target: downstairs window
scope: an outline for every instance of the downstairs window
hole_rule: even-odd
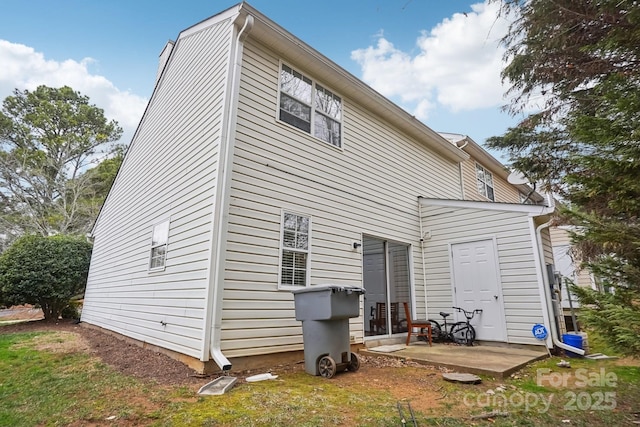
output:
[[[309,260],[310,250],[310,234],[311,218],[287,212],[283,212],[282,220],[281,241],[280,277],[279,282],[279,287],[301,287],[308,286],[310,264]]]
[[[169,229],[170,220],[166,220],[156,225],[153,228],[150,257],[149,270],[155,271],[158,270],[164,270],[166,262],[167,247],[168,243]]]

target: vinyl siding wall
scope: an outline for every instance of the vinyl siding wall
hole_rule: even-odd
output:
[[[428,311],[429,316],[439,318],[435,314],[441,311],[449,311],[453,303],[449,247],[449,243],[469,241],[495,235],[500,269],[499,273],[503,295],[505,319],[507,324],[507,339],[509,343],[528,344],[541,344],[532,337],[531,330],[532,325],[543,322],[542,305],[534,260],[536,248],[532,246],[529,217],[526,213],[477,209],[471,208],[432,206],[423,205],[423,228],[431,232],[431,238],[425,240],[425,246],[427,263]]]
[[[568,231],[562,228],[556,227],[550,227],[550,235],[554,246],[559,245],[571,245],[571,239]]]
[[[168,66],[155,92],[94,230],[95,241],[88,281],[82,320],[133,338],[199,358],[202,345],[204,305],[208,279],[213,202],[215,194],[219,143],[232,27],[230,20],[178,40]],[[149,272],[148,268],[153,225],[170,217],[170,222],[165,271]]]
[[[280,59],[322,84],[322,77],[298,66],[295,60],[280,58],[250,38],[245,45],[240,93],[236,142],[231,194],[222,326],[222,349],[228,357],[302,349],[301,326],[295,317],[292,292],[278,289],[278,280],[281,216],[282,210],[311,216],[311,285],[333,283],[362,286],[362,248],[354,251],[352,242],[361,242],[363,234],[413,245],[413,282],[422,283],[419,246],[418,195],[447,198],[461,198],[457,164],[435,154],[424,145],[385,125],[383,118],[372,116],[365,107],[343,98],[343,149],[336,148],[276,119]],[[363,319],[351,319],[351,335],[355,342],[363,342]],[[418,312],[424,313],[423,286],[417,286]]]
[[[545,264],[554,264],[553,250],[549,227],[546,227],[541,230],[540,235],[541,238]],[[543,221],[536,222],[536,226],[540,226]]]
[[[494,196],[496,202],[509,203],[520,203],[519,195],[519,191],[510,184],[507,181],[488,169],[486,166],[472,158],[461,163],[464,192],[464,196],[465,200],[490,201],[478,192],[477,185],[476,162],[492,173],[494,185]]]

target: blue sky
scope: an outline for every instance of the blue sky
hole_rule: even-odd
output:
[[[508,21],[497,17],[496,4],[488,5],[480,1],[447,0],[327,0],[312,3],[299,0],[254,0],[249,3],[280,25],[406,109],[436,131],[466,134],[481,144],[489,136],[501,134],[517,121],[499,110],[506,102],[499,74],[502,67],[502,51],[497,42],[506,30]],[[237,3],[232,0],[188,0],[181,2],[157,0],[4,0],[0,17],[0,99],[4,99],[15,88],[32,89],[41,84],[60,86],[66,84],[87,95],[125,128],[125,142],[129,142],[153,89],[159,53],[169,39],[175,39],[180,31]]]

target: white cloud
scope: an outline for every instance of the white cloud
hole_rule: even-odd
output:
[[[472,11],[466,14],[456,13],[429,31],[423,31],[416,43],[419,51],[414,55],[401,51],[382,35],[378,35],[377,45],[353,51],[351,56],[361,67],[363,80],[387,97],[398,99],[401,104],[420,119],[425,121],[430,110],[439,105],[453,112],[500,106],[505,103],[504,94],[506,87],[502,83],[500,74],[504,65],[503,60],[504,48],[499,45],[499,41],[506,33],[510,21],[499,15],[500,2],[485,2],[471,5]]]
[[[147,104],[147,99],[134,94],[128,91],[121,91],[111,82],[103,76],[92,74],[89,70],[89,65],[95,61],[90,58],[84,58],[80,62],[70,59],[61,62],[46,59],[43,54],[25,45],[12,43],[5,40],[0,41],[0,100],[12,94],[14,89],[25,90],[33,90],[40,85],[59,87],[66,85],[90,98],[90,102],[103,109],[107,118],[116,120],[125,131],[120,142],[129,143]]]

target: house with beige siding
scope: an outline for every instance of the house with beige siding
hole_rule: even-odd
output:
[[[362,346],[382,340],[403,340],[406,334],[398,308],[406,301],[415,317],[433,317],[453,304],[484,307],[497,313],[478,318],[479,339],[553,346],[552,341],[533,340],[529,331],[535,323],[550,324],[543,288],[544,263],[551,251],[546,234],[540,228],[550,213],[544,206],[464,200],[461,168],[471,156],[243,1],[183,31],[162,51],[155,89],[118,174],[93,229],[94,247],[81,320],[169,353],[200,370],[249,366],[261,357],[295,354],[303,349],[301,323],[295,320],[293,289],[330,283],[365,287],[359,316],[350,320],[350,343]],[[472,265],[489,279],[470,284],[467,271],[456,270],[458,264]],[[463,257],[469,243],[483,242],[470,261]],[[381,319],[379,307],[389,307]],[[479,254],[491,257],[490,265]]]

